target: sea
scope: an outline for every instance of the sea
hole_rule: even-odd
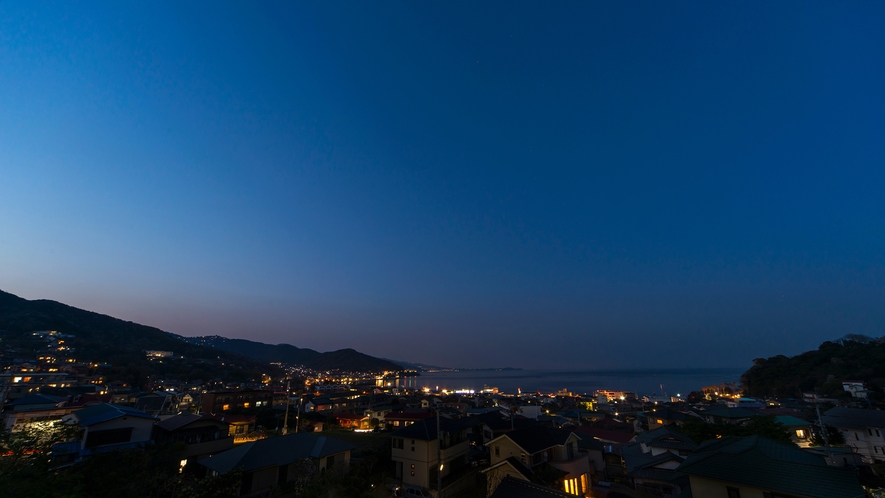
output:
[[[689,369],[588,370],[470,370],[422,372],[420,376],[402,379],[399,384],[405,387],[456,390],[471,390],[478,391],[485,388],[496,388],[503,393],[531,392],[552,393],[563,389],[576,394],[591,394],[597,390],[631,391],[641,396],[685,396],[692,391],[700,391],[703,387],[728,383],[738,383],[741,375],[746,369],[738,368],[695,368]]]

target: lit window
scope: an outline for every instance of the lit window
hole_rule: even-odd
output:
[[[805,431],[801,429],[797,429],[796,432],[797,437],[800,438],[804,439],[806,437],[805,435]]]
[[[663,425],[663,420],[661,419],[656,419],[656,423],[660,425]]]
[[[229,410],[230,409],[230,405],[229,404],[225,404],[222,406],[222,410],[225,411]]]
[[[244,404],[244,408],[250,408],[250,404],[249,402],[245,402]]]
[[[568,479],[564,481],[564,489],[566,493],[574,495],[580,495],[582,491],[581,490],[578,478],[574,478],[572,479]]]

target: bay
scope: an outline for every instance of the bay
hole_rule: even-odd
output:
[[[464,389],[478,391],[487,387],[494,387],[505,393],[516,393],[518,389],[525,393],[532,392],[551,393],[564,389],[577,394],[591,394],[598,389],[630,391],[640,395],[686,396],[690,391],[700,391],[704,386],[719,385],[728,382],[737,382],[745,369],[735,368],[694,369],[643,369],[621,370],[473,370],[422,372],[420,376],[406,379],[406,387],[454,390]]]

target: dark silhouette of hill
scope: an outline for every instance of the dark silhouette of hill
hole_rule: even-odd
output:
[[[145,385],[148,380],[162,378],[189,381],[219,379],[226,381],[243,381],[260,380],[262,373],[271,374],[280,372],[263,362],[243,356],[180,341],[173,335],[159,329],[76,308],[52,300],[27,300],[0,290],[0,334],[7,348],[14,345],[16,358],[30,359],[47,352],[46,343],[32,339],[30,332],[40,330],[56,330],[76,337],[66,339],[64,344],[75,349],[70,355],[80,361],[112,364],[100,372],[110,380],[122,380],[138,387]],[[170,351],[181,358],[174,358],[161,362],[147,360],[144,350],[157,350]]]
[[[761,397],[768,396],[801,398],[803,392],[816,391],[831,396],[850,396],[842,387],[841,382],[845,380],[860,380],[866,382],[872,399],[882,399],[882,389],[885,385],[885,338],[875,339],[860,335],[850,334],[836,341],[828,341],[821,344],[817,350],[807,352],[791,357],[780,355],[765,359],[759,358],[754,360],[754,365],[742,375],[741,382],[747,395]]]
[[[311,349],[297,347],[287,344],[281,344],[273,345],[241,339],[231,339],[219,336],[178,337],[182,340],[195,344],[216,348],[223,351],[234,352],[252,358],[269,362],[279,362],[294,365],[299,365],[319,371],[336,370],[367,372],[398,371],[403,369],[400,365],[386,360],[373,357],[348,348],[335,351],[322,353]]]

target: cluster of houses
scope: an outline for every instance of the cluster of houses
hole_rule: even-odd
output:
[[[256,388],[219,390],[201,393],[199,403],[175,391],[116,394],[106,388],[80,393],[91,385],[68,387],[66,396],[58,388],[9,399],[3,407],[3,428],[14,431],[58,422],[79,428],[77,438],[53,445],[53,462],[59,467],[77,464],[93,454],[168,442],[184,443],[181,466],[193,465],[206,475],[219,475],[236,468],[243,472],[242,496],[265,492],[298,477],[300,473],[347,467],[355,446],[335,438],[335,430],[382,432],[391,442],[390,477],[398,486],[435,496],[452,496],[481,485],[487,497],[612,496],[701,497],[870,497],[881,485],[874,473],[857,470],[885,461],[885,411],[853,407],[834,407],[821,413],[820,421],[843,434],[844,446],[827,448],[812,445],[812,434],[820,428],[810,417],[815,408],[804,401],[783,402],[735,397],[698,404],[637,398],[631,393],[602,392],[592,398],[569,393],[508,395],[499,393],[460,394],[411,390],[352,389],[328,393],[288,393]],[[697,444],[679,429],[690,420],[714,424],[744,424],[759,415],[771,415],[788,431],[795,445],[790,446],[760,436],[719,438]],[[259,410],[289,410],[294,418],[309,417],[312,421],[295,434],[271,437],[257,428],[254,413]]]
[[[882,443],[884,411],[844,407],[830,409],[823,414],[824,423],[845,433],[846,445],[838,448],[822,448],[811,445],[812,423],[802,418],[813,412],[812,406],[734,397],[719,403],[690,404],[682,402],[640,400],[625,392],[613,399],[604,395],[587,410],[585,398],[559,395],[483,396],[469,398],[435,397],[435,409],[414,413],[409,424],[391,431],[394,474],[404,485],[452,495],[473,482],[471,474],[479,472],[489,497],[611,496],[700,497],[721,498],[746,497],[817,497],[822,498],[880,496],[885,481],[875,476],[866,465],[885,461],[885,448],[876,445]],[[698,444],[683,433],[680,426],[692,419],[700,423],[742,425],[757,416],[773,416],[790,435],[793,446],[759,436],[720,437]]]
[[[365,437],[389,439],[390,451],[388,486],[379,487],[378,496],[465,496],[469,493],[493,498],[582,497],[735,498],[848,498],[883,495],[884,481],[876,475],[877,465],[885,462],[885,412],[872,408],[863,382],[845,381],[852,402],[845,403],[816,395],[797,400],[759,400],[716,392],[691,404],[680,398],[640,397],[628,392],[599,391],[592,396],[578,396],[564,390],[549,394],[504,394],[491,389],[481,392],[437,392],[369,384],[287,390],[284,379],[237,385],[195,382],[154,384],[150,392],[102,379],[100,364],[83,365],[48,356],[3,372],[0,423],[5,431],[42,430],[59,423],[77,429],[75,438],[54,444],[51,457],[56,468],[72,467],[98,453],[141,448],[151,444],[181,443],[181,469],[213,477],[238,468],[243,474],[241,496],[261,495],[307,474],[347,468],[357,447],[343,440],[341,431],[373,432]],[[681,430],[688,423],[744,425],[760,415],[771,415],[789,434],[792,446],[760,436],[721,437],[695,442]],[[838,431],[844,443],[828,447],[818,444],[822,426]],[[260,428],[256,415],[272,412],[284,427]],[[65,347],[63,337],[46,333],[51,348]],[[163,351],[148,351],[158,361],[170,357]],[[841,406],[820,410],[819,404],[834,401]]]

